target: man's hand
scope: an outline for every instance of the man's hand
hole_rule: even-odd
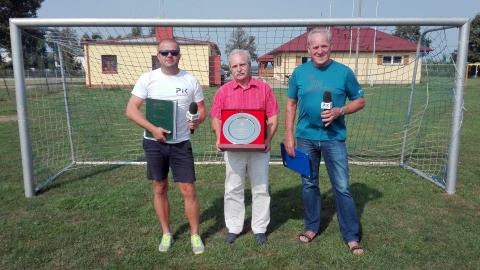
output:
[[[266,139],[265,142],[265,149],[260,152],[264,153],[268,153],[271,149],[271,140]]]
[[[194,130],[198,128],[200,124],[200,120],[198,119],[193,121],[189,120],[186,121],[188,121],[188,125],[191,130]]]
[[[295,150],[294,152],[295,145],[295,141],[293,137],[294,136],[286,136],[284,143],[285,149],[288,155],[293,158],[294,156],[295,158]]]
[[[221,120],[217,118],[212,118],[211,126],[212,130],[212,131],[215,135],[216,139],[215,145],[218,152],[223,152],[223,150],[219,148],[220,143],[221,131]]]
[[[171,132],[171,131],[164,129],[160,127],[158,127],[154,129],[153,132],[151,131],[152,134],[157,141],[162,142],[166,142],[167,140],[165,136],[165,134],[170,134]]]
[[[298,100],[289,98],[288,97],[287,102],[285,117],[285,139],[284,143],[285,149],[288,155],[292,157],[295,157],[295,150],[294,152],[295,145],[295,141],[294,134],[293,130],[296,112],[297,105],[297,101]]]
[[[325,127],[327,127],[335,120],[342,115],[341,114],[340,108],[336,107],[329,110],[324,110],[321,114],[322,121],[325,125]]]
[[[215,146],[216,144],[216,148],[218,152],[223,152],[224,150],[220,148],[219,149],[220,141],[219,139],[217,140]]]

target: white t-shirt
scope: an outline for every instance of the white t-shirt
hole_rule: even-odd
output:
[[[160,68],[143,74],[136,83],[131,93],[136,96],[144,99],[148,98],[166,100],[177,100],[177,119],[176,124],[177,128],[176,135],[176,139],[167,141],[167,143],[176,143],[189,140],[190,136],[190,130],[188,126],[188,120],[186,116],[189,107],[192,102],[199,102],[204,100],[203,90],[198,80],[192,75],[182,70],[176,75],[165,75]]]

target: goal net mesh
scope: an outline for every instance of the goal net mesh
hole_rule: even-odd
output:
[[[160,39],[171,36],[180,43],[181,55],[180,67],[198,78],[204,90],[206,109],[210,110],[213,96],[222,83],[232,80],[230,73],[223,80],[220,69],[228,70],[227,48],[240,47],[250,44],[255,48],[251,75],[267,82],[274,90],[281,109],[278,130],[272,142],[271,162],[281,162],[280,145],[284,138],[284,116],[289,76],[295,67],[310,60],[306,48],[307,27],[175,27],[52,27],[48,29],[33,29],[44,32],[42,38],[32,35],[25,29],[22,34],[25,44],[38,44],[34,46],[24,45],[25,83],[34,169],[35,185],[40,186],[63,170],[77,168],[87,165],[143,163],[142,136],[143,130],[126,118],[125,109],[133,86],[140,75],[158,67],[157,44]],[[374,166],[408,166],[443,185],[445,180],[456,72],[451,56],[455,48],[448,44],[445,30],[431,32],[425,35],[417,53],[417,43],[395,35],[395,27],[380,26],[330,27],[333,36],[331,58],[350,67],[355,73],[365,92],[366,108],[347,117],[347,144],[350,163]],[[216,152],[214,135],[210,128],[210,119],[207,119],[191,137],[196,163],[210,163],[223,162],[222,153]],[[44,44],[45,51],[38,50],[39,44]],[[421,26],[422,31],[429,28]]]

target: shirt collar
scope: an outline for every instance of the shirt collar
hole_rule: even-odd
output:
[[[254,86],[257,88],[258,88],[258,84],[257,80],[253,79],[253,77],[250,77],[250,79],[245,89],[239,84],[237,83],[239,82],[235,81],[235,86],[232,88],[235,90],[240,89],[244,90],[248,90]]]

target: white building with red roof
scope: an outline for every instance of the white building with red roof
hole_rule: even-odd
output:
[[[355,73],[360,84],[386,84],[407,83],[412,82],[417,51],[417,43],[409,41],[393,35],[367,27],[331,27],[332,36],[331,59],[349,66]],[[307,52],[307,37],[309,28],[306,32],[257,59],[259,66],[259,75],[262,77],[273,77],[274,79],[286,82],[290,74],[293,72],[294,68],[311,59]],[[419,57],[415,80],[418,84],[421,78],[421,71],[422,57]],[[422,45],[419,52],[429,52],[431,49]],[[273,69],[267,68],[269,64],[273,65]],[[357,35],[359,40],[357,50]]]

